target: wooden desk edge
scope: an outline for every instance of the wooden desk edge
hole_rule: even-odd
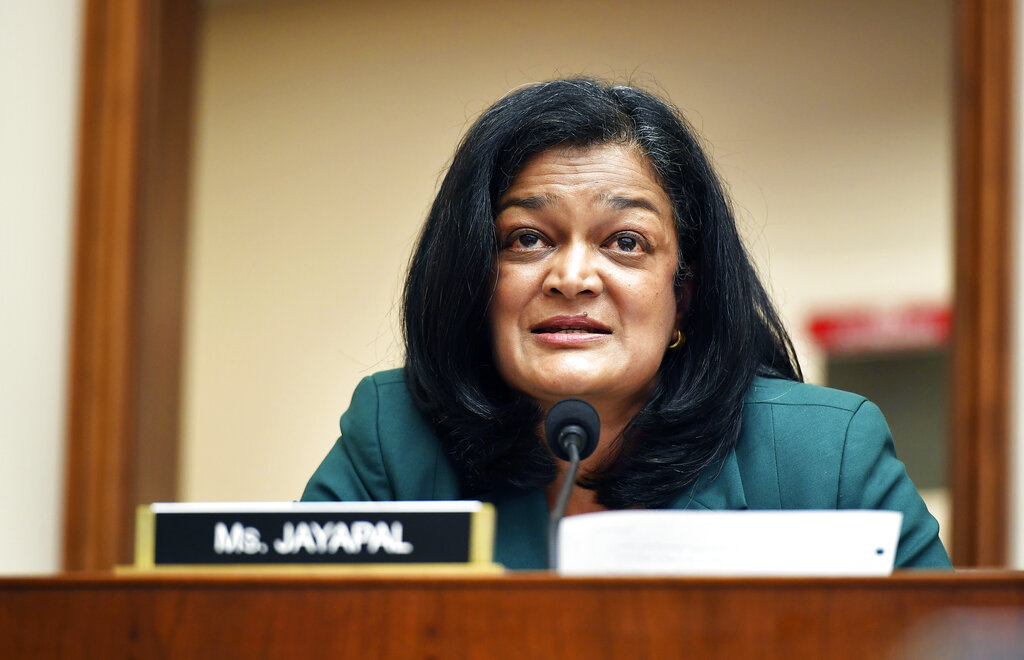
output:
[[[1024,571],[903,571],[888,577],[658,577],[562,577],[546,572],[509,572],[497,575],[475,573],[425,574],[386,574],[351,572],[341,573],[310,571],[277,571],[269,569],[257,572],[207,571],[163,573],[136,572],[117,574],[110,572],[73,572],[48,575],[16,576],[0,576],[0,591],[14,589],[42,589],[142,587],[225,586],[247,587],[268,586],[323,586],[356,587],[416,586],[443,588],[449,586],[464,588],[474,584],[491,588],[576,588],[583,585],[600,585],[612,588],[763,588],[780,589],[813,586],[880,588],[915,587],[965,588],[970,587],[1012,587],[1024,589]]]

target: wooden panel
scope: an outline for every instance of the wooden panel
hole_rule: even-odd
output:
[[[138,338],[136,356],[135,489],[133,503],[175,500],[177,495],[185,272],[188,217],[191,143],[198,12],[197,2],[176,0],[149,3],[153,17],[146,24],[147,56],[142,59],[149,84],[143,86],[140,122],[144,138],[141,142],[138,252],[142,255],[138,264],[139,292],[136,307]]]
[[[1011,314],[1011,151],[1014,140],[1011,117],[1013,86],[1011,45],[1013,18],[1010,0],[973,0],[959,3],[957,23],[957,86],[955,286],[952,392],[952,471],[954,538],[952,553],[955,565],[1003,566],[1007,559],[1007,528],[1010,340]]]
[[[135,503],[175,497],[182,285],[188,146],[195,11],[194,2],[146,2],[142,0],[91,0],[86,3],[78,171],[76,245],[66,476],[64,566],[69,569],[107,568],[130,559]]]
[[[125,527],[131,523],[125,506],[132,489],[130,440],[133,432],[131,412],[134,395],[132,348],[135,344],[134,309],[135,290],[138,147],[140,8],[137,2],[122,2],[114,12],[109,3],[97,0],[86,3],[82,107],[80,112],[77,229],[66,480],[64,564],[68,569],[104,566],[120,555]]]
[[[173,578],[0,580],[0,653],[5,657],[349,657],[372,658],[754,658],[869,658],[912,657],[916,649],[951,648],[968,639],[978,657],[1007,657],[1023,643],[1024,575],[959,576],[930,574],[859,580],[615,579],[591,580],[531,576],[431,579],[177,577]]]

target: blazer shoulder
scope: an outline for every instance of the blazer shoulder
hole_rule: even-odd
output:
[[[404,369],[397,368],[375,373],[366,377],[358,384],[346,415],[366,416],[371,419],[373,424],[378,428],[382,425],[389,426],[389,422],[395,422],[403,426],[410,426],[418,432],[414,435],[433,435],[432,430],[415,403],[404,379]],[[399,442],[405,438],[399,437]]]
[[[792,406],[822,406],[854,413],[864,404],[866,398],[857,394],[816,385],[774,378],[755,377],[746,399],[746,404],[762,404]]]
[[[363,379],[354,392],[350,406],[341,419],[341,435],[307,488],[316,484],[315,492],[322,499],[422,500],[445,499],[459,499],[459,481],[430,422],[420,412],[406,386],[402,368],[375,373]]]
[[[736,451],[751,508],[836,508],[838,501],[840,475],[852,421],[859,413],[881,423],[871,436],[880,439],[889,434],[882,417],[864,396],[829,388],[785,380],[758,377],[753,383],[746,401],[740,438]]]
[[[391,369],[377,372],[368,377],[375,385],[382,386],[400,384],[402,388],[405,388],[404,371],[403,367]]]

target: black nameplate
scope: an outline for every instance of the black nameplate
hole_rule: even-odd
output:
[[[464,564],[481,560],[480,553],[473,553],[474,524],[480,524],[478,515],[486,504],[460,503],[441,503],[434,511],[419,503],[410,510],[399,510],[393,502],[376,510],[372,505],[336,505],[331,509],[325,505],[268,505],[260,511],[260,505],[228,506],[218,511],[215,505],[153,505],[140,512],[140,534],[151,533],[151,539],[138,544],[136,566],[200,565],[361,564]],[[490,535],[493,540],[493,515],[488,519],[483,524],[490,523]]]

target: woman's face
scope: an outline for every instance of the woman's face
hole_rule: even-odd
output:
[[[656,381],[658,367],[690,300],[688,287],[679,299],[673,285],[678,259],[672,205],[650,165],[631,148],[619,145],[605,145],[587,149],[549,150],[530,159],[499,200],[496,228],[499,241],[496,290],[488,312],[497,367],[505,382],[547,407],[567,396],[580,396],[596,406],[609,405],[634,412],[646,401]]]

